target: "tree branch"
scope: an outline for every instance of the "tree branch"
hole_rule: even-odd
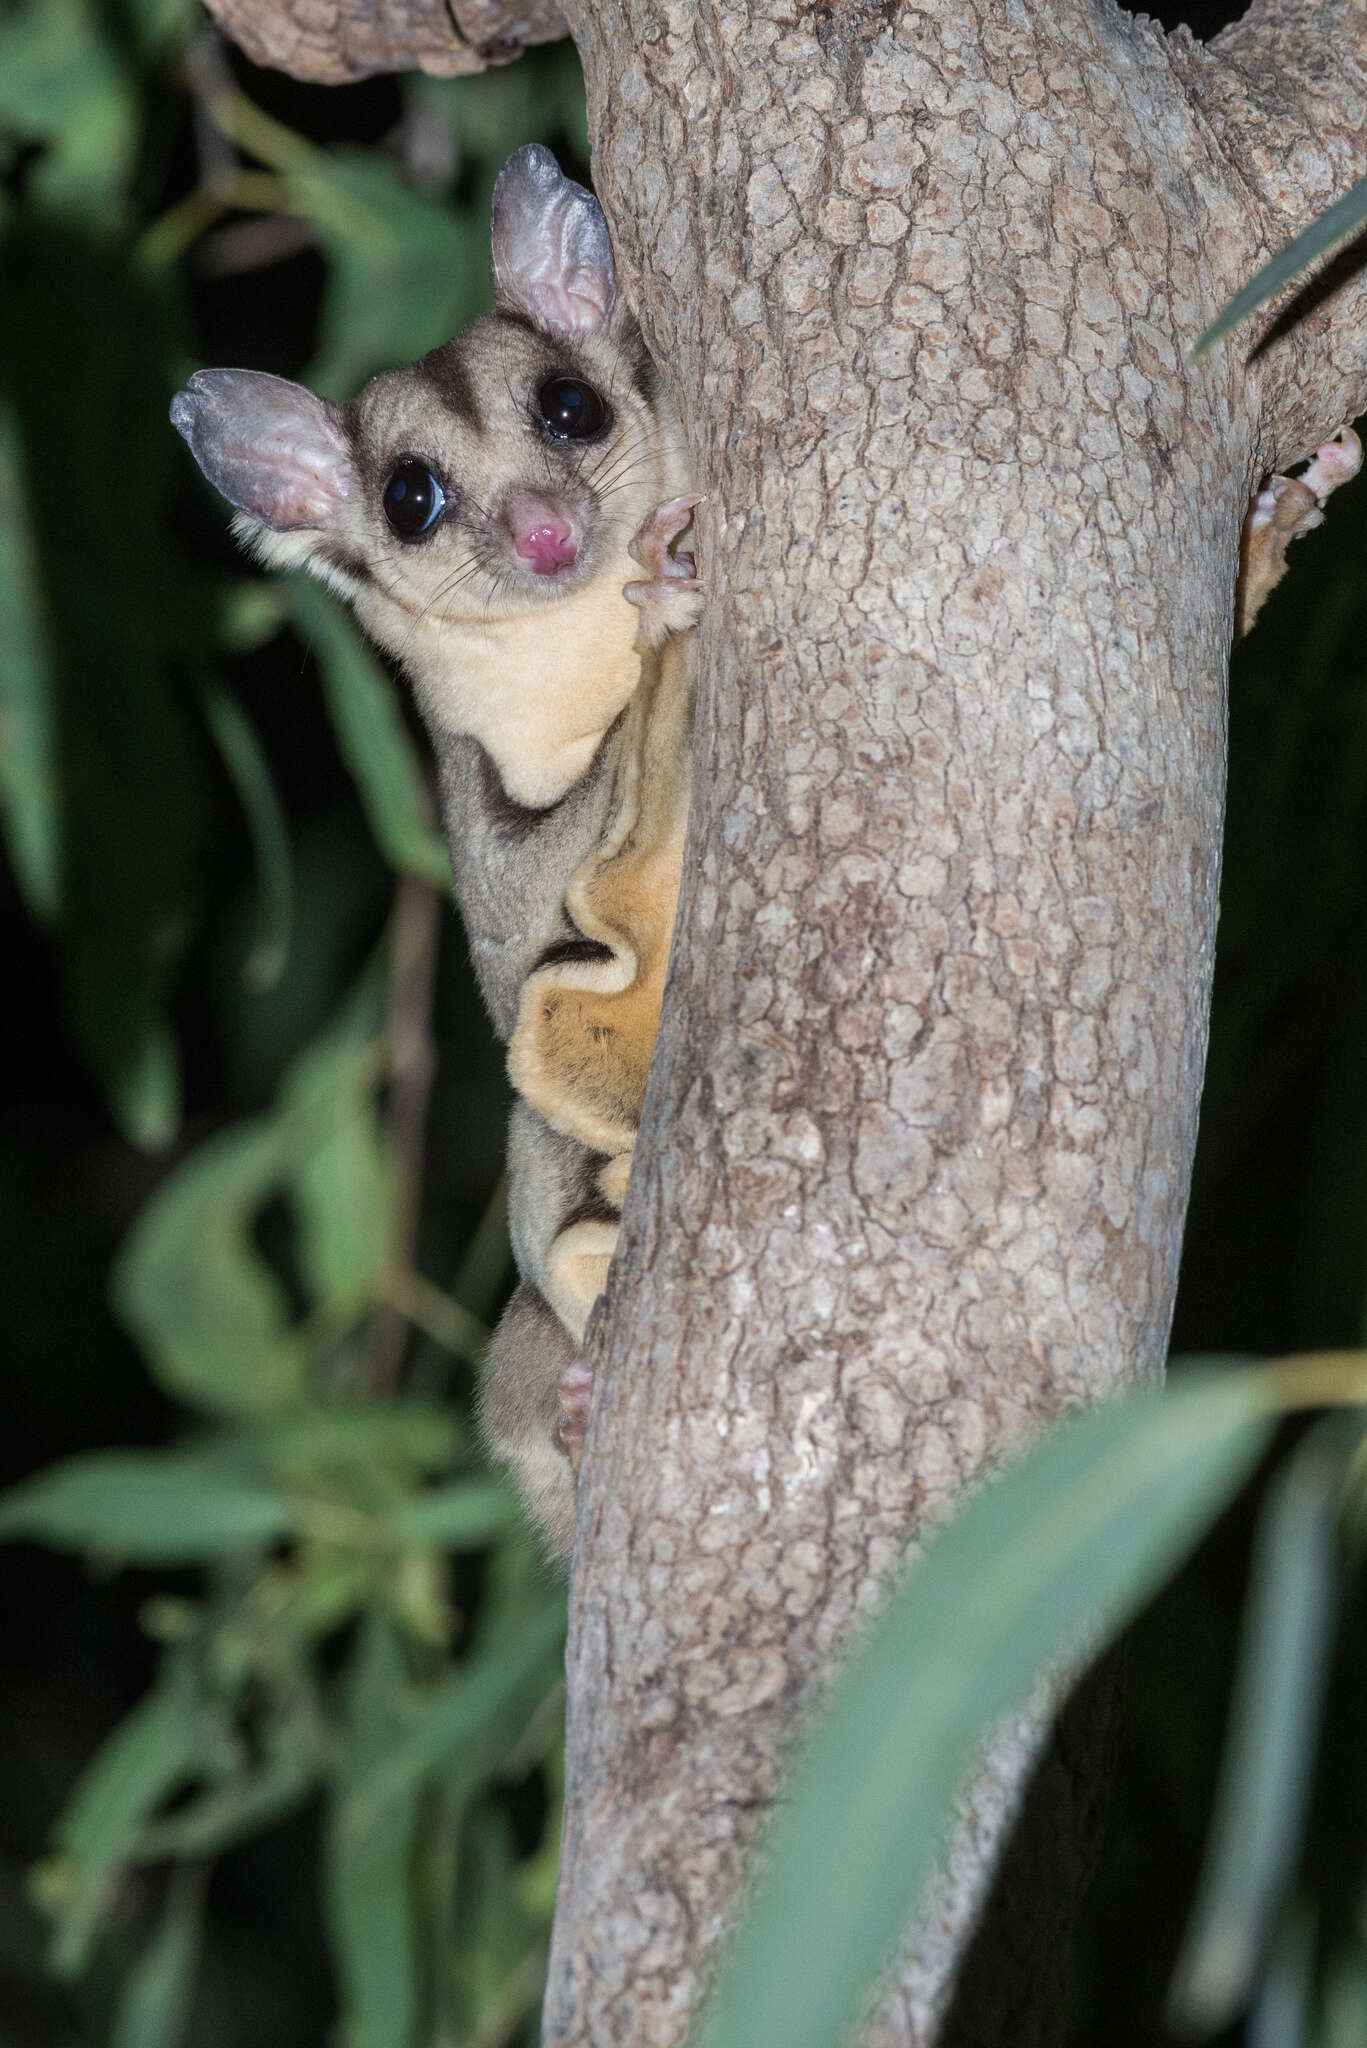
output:
[[[472,73],[514,60],[526,46],[563,37],[566,25],[556,0],[208,0],[209,8],[224,29],[256,63],[277,68],[308,82],[342,84],[379,73],[415,67],[438,77]]]
[[[1204,48],[1187,37],[1174,37],[1171,47],[1193,104],[1210,124],[1244,200],[1237,233],[1215,252],[1222,298],[1231,296],[1272,254],[1323,212],[1367,169],[1367,10],[1355,0],[1256,0],[1245,17]],[[1367,374],[1360,339],[1367,306],[1367,251],[1360,242],[1284,293],[1226,344],[1244,359],[1256,390],[1262,470],[1280,470],[1307,454],[1340,421],[1356,417],[1367,403]]]

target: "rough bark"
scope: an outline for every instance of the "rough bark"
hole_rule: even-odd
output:
[[[1362,0],[1264,0],[1208,50],[1098,0],[566,0],[588,76],[596,174],[628,285],[687,421],[696,460],[707,583],[695,803],[671,985],[605,1319],[572,1596],[569,1803],[546,2038],[586,2048],[680,2043],[706,1980],[795,1718],[893,1567],[972,1479],[1064,1409],[1161,1371],[1195,1134],[1216,916],[1228,640],[1240,518],[1261,473],[1294,462],[1366,398],[1367,289],[1351,264],[1194,368],[1189,343],[1255,265],[1367,169],[1367,11]],[[870,2037],[902,2048],[934,2038],[1038,1744],[1038,1717],[1022,1717],[968,1790],[935,1912],[907,1943]],[[945,2033],[981,2043],[1054,2039],[1058,1949],[1090,1809],[1090,1745],[1072,1740],[1047,1766],[1073,1815],[1030,1871],[1010,1942],[1019,1997],[960,1998]],[[279,0],[233,0],[232,31],[279,14]],[[334,16],[309,34],[353,50]]]

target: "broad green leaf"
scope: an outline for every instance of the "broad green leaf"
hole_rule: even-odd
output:
[[[1227,1741],[1202,1879],[1171,1998],[1182,2031],[1204,2034],[1230,2023],[1246,2001],[1299,1847],[1330,1654],[1336,1590],[1336,1526],[1350,1444],[1341,1419],[1336,1417],[1315,1429],[1280,1472],[1260,1518]]]
[[[1300,272],[1358,230],[1367,220],[1367,176],[1356,182],[1344,196],[1276,254],[1227,304],[1216,320],[1203,332],[1192,350],[1193,357],[1199,357]]]
[[[52,1954],[53,1968],[62,1976],[74,1976],[84,1968],[118,1868],[130,1857],[138,1829],[147,1815],[195,1774],[201,1746],[189,1704],[176,1689],[158,1688],[145,1696],[108,1739],[82,1777],[54,1832],[55,1846],[71,1866],[71,1890],[59,1914]]]
[[[317,658],[330,714],[342,754],[358,788],[377,845],[394,867],[427,880],[449,892],[450,872],[445,846],[431,824],[422,770],[398,708],[394,687],[338,606],[302,574],[287,579],[299,628]]]
[[[172,1880],[168,1900],[159,1925],[121,1986],[111,2031],[110,2048],[181,2048],[189,2015],[200,1948],[205,1884],[202,1872],[179,1872]]]
[[[110,1450],[76,1456],[0,1496],[0,1538],[28,1537],[62,1548],[98,1553],[136,1564],[184,1564],[208,1561],[227,1553],[258,1548],[293,1532],[299,1519],[290,1502],[264,1484],[232,1470],[222,1457],[196,1450],[148,1452]]]
[[[18,441],[12,409],[0,400],[0,644],[5,650],[0,666],[0,813],[15,874],[31,914],[50,922],[58,911],[60,884],[59,833],[54,674],[33,539],[20,474]]]
[[[510,1488],[501,1483],[482,1480],[464,1480],[412,1496],[389,1514],[387,1521],[396,1541],[404,1548],[434,1546],[454,1550],[478,1549],[500,1536],[516,1523],[520,1509]]]
[[[1002,1716],[1026,1698],[1040,1673],[1122,1627],[1245,1478],[1270,1435],[1269,1392],[1257,1375],[1240,1374],[1102,1408],[1058,1430],[968,1503],[907,1574],[836,1686],[832,1702],[800,1760],[787,1805],[773,1830],[753,1906],[704,2035],[707,2048],[833,2048],[891,1956],[934,1869],[965,1769]]]
[[[262,1119],[209,1139],[166,1181],[142,1211],[122,1247],[113,1274],[113,1304],[169,1392],[211,1412],[266,1416],[291,1406],[302,1394],[308,1361],[303,1342],[289,1326],[284,1291],[252,1245],[253,1216],[283,1178],[283,1135],[275,1120]]]
[[[348,2048],[411,2048],[418,1998],[415,1910],[412,1863],[421,1784],[411,1780],[381,1807],[371,1809],[365,1828],[347,1825],[352,1787],[364,1781],[401,1737],[411,1692],[398,1635],[385,1617],[372,1612],[363,1628],[346,1686],[346,1740],[337,1768],[337,1787],[329,1820],[325,1879],[330,1937],[342,1992],[343,2026]]]
[[[288,954],[293,916],[293,874],[288,825],[267,757],[249,719],[233,696],[216,684],[204,690],[205,717],[243,809],[255,857],[257,874],[257,936],[243,969],[249,986],[260,991],[274,987],[282,974]]]

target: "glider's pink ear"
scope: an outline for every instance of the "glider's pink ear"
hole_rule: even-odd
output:
[[[492,252],[496,304],[503,310],[519,314],[544,331],[567,336],[604,329],[616,300],[615,274],[606,223],[596,200],[583,187],[564,177],[550,152],[539,145],[528,145],[514,153],[502,169],[495,188],[492,216]]]
[[[330,529],[352,484],[352,464],[340,409],[299,385],[262,372],[216,369],[197,372],[172,402],[170,420],[185,439],[204,474],[234,507],[273,530]]]

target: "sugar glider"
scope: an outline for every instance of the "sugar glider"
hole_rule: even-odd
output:
[[[590,1384],[580,1353],[585,1325],[612,1256],[658,1018],[677,895],[688,799],[693,653],[689,634],[702,600],[691,557],[673,550],[695,505],[680,431],[631,312],[618,297],[606,221],[592,196],[562,175],[548,151],[531,145],[510,157],[497,182],[491,222],[495,310],[411,366],[379,376],[346,405],[265,373],[220,369],[196,372],[170,412],[203,472],[236,509],[237,536],[269,565],[305,568],[345,596],[371,637],[403,665],[433,739],[456,887],[482,989],[518,1092],[510,1137],[510,1215],[521,1283],[494,1337],[481,1391],[484,1426],[495,1453],[508,1461],[552,1552],[567,1556],[573,1537],[574,1483]]]
[[[1254,498],[1242,529],[1239,578],[1236,591],[1235,638],[1240,638],[1251,628],[1266,598],[1285,574],[1288,543],[1323,524],[1323,507],[1332,492],[1357,475],[1362,465],[1362,445],[1352,426],[1344,424],[1320,445],[1300,476],[1269,475]]]

